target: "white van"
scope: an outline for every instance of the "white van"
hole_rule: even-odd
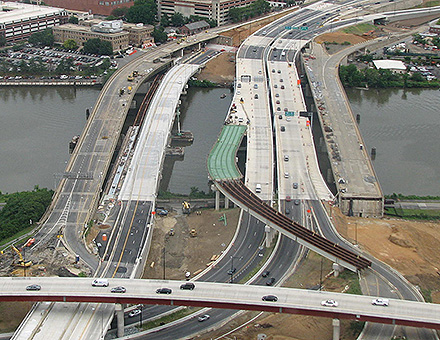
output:
[[[261,186],[261,184],[256,184],[256,193],[261,193],[262,189]]]
[[[109,285],[108,279],[100,278],[98,278],[94,280],[93,279],[92,286],[97,287],[108,287]]]

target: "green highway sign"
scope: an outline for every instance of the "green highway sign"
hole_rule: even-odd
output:
[[[294,111],[285,111],[285,116],[294,116]]]

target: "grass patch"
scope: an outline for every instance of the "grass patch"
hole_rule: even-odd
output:
[[[342,29],[342,32],[345,33],[349,34],[362,35],[362,34],[376,29],[376,26],[368,23],[360,23],[362,24],[355,25]]]
[[[395,216],[399,217],[403,219],[414,220],[440,220],[440,210],[430,210],[412,209],[390,208],[386,208],[384,212],[389,216]]]
[[[187,307],[176,312],[165,316],[161,318],[151,321],[148,322],[142,325],[142,330],[146,330],[161,326],[162,325],[166,324],[184,317],[196,312],[200,310],[202,308],[188,307]]]
[[[22,237],[33,230],[34,226],[31,226],[24,229],[17,233],[12,236],[2,240],[0,243],[0,250],[3,250],[8,247],[4,247],[4,245],[11,241],[17,240],[13,243],[19,243],[22,241],[24,242],[25,239],[29,238],[29,236]]]
[[[348,283],[346,284],[350,287],[349,288],[345,293],[349,294],[362,295],[362,293],[359,281],[357,274],[348,270],[344,270],[343,272],[339,274],[339,278],[342,279]]]
[[[425,302],[432,303],[432,298],[431,291],[432,290],[428,289],[421,288],[421,292],[423,297],[425,301]]]
[[[440,5],[440,1],[436,0],[432,0],[434,1],[429,1],[420,5],[415,6],[414,8],[424,8],[438,6]]]

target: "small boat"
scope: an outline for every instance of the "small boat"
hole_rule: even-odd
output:
[[[222,99],[226,98],[226,94],[224,93],[219,97]]]

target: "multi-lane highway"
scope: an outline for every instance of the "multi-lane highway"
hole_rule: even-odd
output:
[[[0,300],[7,301],[61,301],[66,302],[73,301],[119,303],[135,303],[177,305],[204,307],[216,307],[228,309],[258,310],[282,313],[299,314],[377,322],[399,324],[418,327],[427,327],[440,329],[440,305],[394,299],[390,299],[387,306],[374,305],[372,297],[347,294],[285,288],[196,282],[194,290],[181,289],[182,281],[156,280],[110,279],[108,287],[92,287],[92,279],[66,278],[31,278],[27,279],[5,278],[0,278]],[[126,293],[114,293],[110,290],[115,287],[125,287]],[[322,301],[334,300],[338,303],[331,306],[325,306]],[[31,285],[38,285],[41,290],[26,290]],[[276,301],[269,301],[268,295],[276,296]],[[158,292],[163,288],[169,289],[166,294]]]

